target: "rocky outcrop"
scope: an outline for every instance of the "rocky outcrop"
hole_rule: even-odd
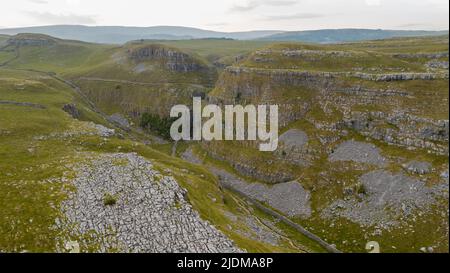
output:
[[[224,150],[215,146],[221,143],[211,143],[206,141],[201,143],[204,150],[207,151],[209,156],[216,160],[223,161],[230,165],[235,170],[243,176],[248,177],[270,184],[275,184],[288,182],[294,180],[295,176],[292,171],[292,169],[295,165],[288,161],[282,161],[283,163],[277,165],[277,168],[267,168],[275,163],[275,158],[266,159],[262,159],[254,161],[248,160],[247,156],[239,156],[239,152],[233,155]],[[241,147],[245,147],[248,148],[253,147],[253,149],[257,150],[259,145],[256,141],[246,141],[248,142],[236,143],[234,149]]]
[[[90,156],[86,165],[76,167],[78,174],[73,183],[76,189],[69,199],[63,203],[62,210],[67,219],[59,220],[57,226],[71,230],[74,235],[81,235],[93,232],[98,235],[98,244],[102,253],[115,248],[121,252],[168,253],[219,253],[242,252],[234,244],[212,225],[201,219],[199,215],[185,199],[187,192],[178,185],[174,178],[162,175],[154,169],[152,163],[135,154],[106,154],[98,156]]]
[[[27,102],[23,102],[7,101],[0,101],[0,105],[8,105],[19,106],[30,107],[38,109],[46,109],[46,107],[44,105],[32,103]]]
[[[308,137],[306,133],[300,130],[296,129],[291,129],[293,130],[289,130],[281,135],[279,138],[280,144],[281,144],[287,149],[300,149],[304,147],[308,142]]]
[[[329,161],[333,162],[342,161],[349,161],[373,165],[381,167],[386,166],[387,162],[385,158],[381,156],[380,151],[375,145],[368,143],[359,142],[355,141],[348,141],[339,145],[333,152],[329,157]]]
[[[116,113],[108,117],[108,120],[114,124],[115,124],[121,128],[126,129],[124,130],[129,130],[130,128],[130,122],[122,115],[118,113]]]
[[[428,62],[426,65],[426,67],[433,69],[449,69],[449,62],[447,61],[442,61],[435,60]]]
[[[314,159],[314,150],[310,149],[308,146],[309,137],[306,133],[300,130],[296,129],[291,129],[284,133],[279,137],[279,147],[276,153],[279,159],[288,161],[296,164],[300,166],[309,166]]]
[[[449,52],[439,52],[437,53],[413,53],[415,54],[409,53],[405,53],[393,54],[392,56],[397,58],[410,59],[422,58],[431,59],[435,59],[448,58],[449,56]]]
[[[247,164],[242,162],[234,161],[232,162],[228,161],[233,167],[237,171],[241,174],[245,176],[254,178],[264,182],[273,184],[282,183],[293,180],[295,177],[288,173],[280,171],[273,172],[269,172],[261,169],[248,163]]]
[[[220,179],[223,184],[245,194],[247,197],[266,203],[273,208],[291,217],[303,217],[307,218],[311,216],[310,193],[303,188],[301,184],[296,181],[278,184],[270,187],[260,183],[248,183],[223,170],[213,168],[212,170]]]
[[[449,124],[449,120],[436,120],[420,117],[402,112],[393,113],[377,112],[361,113],[363,112],[352,112],[348,118],[344,118],[343,122],[346,126],[374,139],[380,140],[388,143],[412,148],[411,147],[430,150],[434,153],[444,155],[448,154]]]
[[[444,79],[449,80],[449,73],[406,73],[384,74],[378,74],[356,73],[348,74],[354,77],[366,80],[382,82],[397,81],[423,80],[433,80]]]
[[[161,45],[149,45],[128,49],[127,53],[129,58],[137,63],[141,62],[150,61],[158,61],[163,63],[166,68],[172,71],[179,72],[187,72],[200,71],[206,68],[205,66],[197,61],[191,56],[187,54],[174,49],[169,48]]]
[[[307,82],[322,84],[325,83],[331,79],[341,77],[352,77],[372,81],[396,81],[419,80],[449,79],[449,73],[403,73],[381,74],[373,74],[357,72],[321,72],[301,71],[285,69],[267,69],[243,67],[227,67],[226,72],[236,75],[239,75],[247,73],[251,73],[255,75],[269,76],[273,79],[282,81],[297,86]],[[316,87],[319,85],[313,85]]]
[[[314,58],[327,56],[328,57],[333,57],[342,58],[355,56],[356,54],[351,52],[345,51],[335,51],[329,50],[331,51],[317,50],[282,50],[280,54],[286,57],[297,57],[301,58],[310,57],[314,57]]]
[[[360,86],[351,86],[353,87],[342,88],[338,88],[334,90],[334,92],[343,93],[341,94],[356,96],[359,98],[376,99],[374,98],[393,97],[397,96],[400,97],[404,97],[408,96],[408,92],[400,90],[390,89],[383,89],[367,88]]]
[[[448,181],[432,187],[426,186],[424,182],[409,177],[402,174],[393,174],[382,170],[366,173],[360,179],[362,190],[359,196],[360,200],[353,199],[343,200],[339,200],[334,203],[321,214],[326,217],[343,217],[364,226],[376,226],[381,229],[388,229],[406,221],[416,218],[415,213],[424,213],[430,209],[440,198],[448,198]]]
[[[341,74],[342,73],[323,72],[319,72],[299,71],[284,69],[264,69],[244,67],[227,67],[225,72],[233,76],[243,76],[247,75],[260,76],[265,77],[266,79],[274,81],[273,83],[282,83],[286,85],[295,86],[303,86],[320,87],[327,86],[330,80]]]
[[[79,111],[76,106],[77,105],[71,104],[65,104],[62,109],[64,111],[69,114],[72,118],[77,119],[78,119],[82,116],[81,115]]]
[[[427,174],[431,172],[432,167],[431,163],[427,162],[412,161],[403,165],[404,168],[409,172],[415,174],[423,175]]]

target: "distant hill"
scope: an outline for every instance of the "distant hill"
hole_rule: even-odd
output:
[[[63,39],[78,40],[88,42],[114,44],[122,44],[134,40],[182,40],[212,38],[218,39],[223,38],[227,39],[246,40],[283,41],[297,41],[317,43],[330,43],[382,39],[396,37],[437,35],[448,34],[448,31],[408,31],[386,30],[356,29],[338,29],[288,32],[267,30],[240,32],[219,32],[195,28],[175,26],[133,27],[113,26],[94,26],[94,27],[78,25],[55,25],[53,26],[45,26],[9,29],[0,29],[0,34],[15,35],[21,33],[37,33],[44,34]]]
[[[229,33],[212,31],[186,27],[170,26],[138,27],[108,26],[95,26],[95,27],[76,25],[55,25],[53,26],[47,26],[7,29],[0,29],[0,34],[15,35],[19,33],[39,33],[53,36],[58,38],[76,40],[98,43],[121,44],[133,40],[145,39],[162,40],[182,40],[208,38],[223,38],[243,40],[249,40],[256,39],[282,32],[280,31],[260,31],[238,32]]]
[[[260,40],[271,41],[298,41],[316,43],[327,43],[346,42],[370,40],[384,39],[398,37],[427,36],[448,35],[449,31],[412,31],[388,30],[356,29],[326,29],[322,30],[303,31],[293,32],[284,32],[260,38]]]

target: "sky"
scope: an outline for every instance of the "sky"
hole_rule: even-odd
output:
[[[0,28],[5,28],[63,24],[132,26],[153,26],[162,25],[196,27],[206,29],[220,31],[275,30],[286,30],[290,31],[332,28],[356,28],[418,30],[447,30],[449,23],[449,0],[158,0],[3,0],[0,14]]]

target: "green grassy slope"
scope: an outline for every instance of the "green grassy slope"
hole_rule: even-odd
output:
[[[73,82],[106,114],[122,113],[137,123],[140,115],[145,112],[166,116],[171,106],[178,103],[189,104],[193,94],[207,94],[211,97],[239,103],[251,103],[270,102],[282,105],[281,111],[287,121],[281,128],[281,133],[291,129],[300,129],[309,135],[308,155],[311,165],[297,166],[280,151],[273,153],[259,153],[253,144],[232,142],[194,145],[197,152],[204,155],[211,164],[238,173],[230,166],[239,161],[265,174],[282,173],[301,179],[302,185],[311,192],[313,215],[310,219],[294,219],[344,251],[364,252],[367,234],[374,233],[373,228],[364,229],[353,223],[340,218],[336,224],[320,218],[320,210],[343,196],[344,187],[356,185],[359,176],[371,168],[349,163],[330,163],[327,159],[329,151],[342,141],[355,139],[375,143],[391,162],[387,169],[401,172],[403,163],[413,160],[429,161],[437,171],[422,177],[430,184],[438,183],[439,173],[448,163],[448,158],[430,153],[423,149],[410,150],[367,137],[351,129],[334,141],[337,132],[317,125],[338,125],[349,112],[374,113],[392,113],[400,111],[435,121],[448,119],[448,79],[380,82],[339,75],[332,83],[306,80],[307,84],[297,85],[269,73],[313,72],[345,72],[379,74],[419,72],[448,73],[445,69],[425,67],[430,59],[419,54],[448,52],[448,36],[425,38],[409,38],[334,45],[287,44],[220,40],[167,41],[130,43],[120,47],[59,40],[49,45],[10,47],[0,50],[0,64],[10,60],[0,71],[0,101],[40,104],[44,108],[14,105],[10,103],[0,104],[0,205],[5,208],[0,213],[0,251],[54,251],[62,232],[50,228],[59,212],[54,207],[64,198],[71,185],[62,178],[71,179],[71,168],[64,167],[75,161],[77,152],[136,152],[154,161],[161,170],[171,169],[178,180],[189,192],[189,199],[205,220],[210,220],[241,247],[253,252],[296,251],[305,246],[313,252],[323,250],[282,224],[279,228],[293,235],[278,246],[269,245],[247,238],[236,230],[249,231],[244,223],[232,223],[224,216],[223,210],[248,217],[248,204],[229,192],[221,190],[216,179],[205,168],[189,164],[178,158],[170,157],[172,144],[144,146],[135,135],[134,140],[115,138],[106,141],[99,137],[75,136],[68,139],[56,137],[40,138],[83,127],[82,122],[72,119],[60,109],[65,103],[76,102],[82,113],[82,120],[108,125],[102,116],[92,111],[72,89],[47,74],[55,74]],[[443,209],[445,201],[405,233],[400,229],[394,229],[377,238],[382,244],[397,247],[387,250],[413,252],[425,244],[441,243],[437,251],[448,251],[448,240],[443,232],[432,232],[437,227],[445,231],[445,226],[435,212]],[[164,67],[164,61],[146,60],[138,62],[129,58],[129,50],[162,44],[166,49],[187,53],[194,61],[207,67],[207,71],[175,72]],[[353,88],[376,90],[375,94],[393,90],[404,95],[396,97],[382,96],[366,101],[354,95],[334,92]],[[249,73],[231,73],[212,67],[215,64],[256,69]],[[379,122],[380,130],[399,129],[393,124]],[[264,219],[271,219],[256,210],[255,214]],[[448,61],[448,55],[436,60],[442,62]],[[330,99],[331,104],[321,104],[324,98]],[[96,246],[87,244],[84,248],[93,250]],[[222,201],[212,202],[210,196]],[[251,182],[257,179],[243,176]]]
[[[228,192],[220,190],[214,177],[204,168],[190,164],[150,148],[137,141],[115,137],[108,139],[97,136],[83,134],[86,124],[82,121],[74,120],[61,109],[64,104],[75,103],[81,112],[83,120],[109,125],[102,117],[89,109],[82,99],[71,88],[42,73],[4,69],[0,69],[0,126],[0,207],[0,251],[17,252],[52,252],[58,250],[57,246],[63,244],[63,238],[68,235],[68,231],[55,229],[55,219],[62,216],[57,206],[66,198],[67,192],[73,190],[70,181],[75,175],[71,166],[79,162],[81,153],[135,152],[152,161],[158,169],[164,172],[170,171],[188,192],[190,202],[200,213],[203,218],[211,222],[236,242],[238,246],[252,252],[290,252],[305,249],[322,252],[321,248],[303,238],[281,241],[278,247],[250,239],[242,235],[244,231],[251,232],[243,223],[230,222],[224,214],[224,210],[247,218],[247,213],[240,208],[244,205],[243,201]],[[82,242],[82,251],[96,251],[97,245],[88,238],[71,238]],[[212,201],[212,197],[216,200],[223,200],[218,202]],[[261,219],[268,217],[261,214]],[[28,103],[23,105],[17,103]]]
[[[147,47],[162,48],[167,51],[183,53],[183,51],[169,46],[150,43],[143,45],[129,44],[122,46],[116,46],[93,44],[75,41],[62,40],[34,34],[25,34],[12,37],[19,41],[30,39],[38,39],[49,40],[52,44],[37,46],[31,45],[9,46],[0,51],[0,63],[10,60],[16,56],[19,56],[8,63],[8,67],[12,68],[38,71],[55,74],[72,81],[80,86],[82,91],[86,93],[92,100],[98,102],[102,110],[111,114],[118,113],[129,115],[137,122],[142,112],[149,112],[163,116],[168,116],[169,112],[166,108],[173,104],[184,103],[195,94],[204,94],[208,92],[217,77],[215,69],[201,57],[186,55],[187,61],[198,64],[203,70],[195,71],[179,72],[168,69],[163,60],[133,60],[130,56],[131,51]],[[121,100],[124,96],[128,97],[126,105]],[[148,103],[144,108],[143,103]]]
[[[416,57],[406,58],[402,58],[396,55],[404,53],[410,53],[418,54],[448,52],[448,36],[446,37],[418,38],[386,40],[352,44],[324,45],[290,44],[277,44],[255,52],[250,57],[240,64],[241,66],[270,69],[286,69],[310,71],[335,72],[360,72],[375,73],[426,72],[427,70],[424,66],[425,58]],[[438,60],[448,60],[448,56],[440,58]]]

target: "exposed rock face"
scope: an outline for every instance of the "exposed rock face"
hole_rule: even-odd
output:
[[[74,104],[65,104],[62,109],[75,119],[79,119],[81,115],[79,111]]]
[[[278,70],[274,71],[262,69],[258,69],[238,67],[227,67],[216,84],[216,92],[208,97],[210,102],[220,104],[243,104],[247,103],[260,104],[277,104],[281,110],[279,113],[279,122],[280,126],[286,126],[291,122],[302,118],[310,108],[311,104],[311,99],[305,100],[304,98],[285,100],[278,92],[284,89],[296,87],[304,89],[311,98],[319,94],[319,90],[332,86],[335,77],[329,73],[302,72],[286,70]]]
[[[323,72],[301,71],[296,71],[285,69],[274,69],[276,70],[242,67],[227,67],[225,72],[236,75],[249,74],[267,76],[276,81],[285,83],[290,85],[299,86],[307,84],[313,87],[327,86],[330,79],[335,79],[341,77],[350,77],[373,81],[398,81],[421,80],[449,79],[449,73],[406,73],[384,74],[372,74],[357,72]]]
[[[353,76],[366,80],[377,81],[381,82],[382,81],[388,82],[389,81],[401,81],[422,80],[428,80],[445,79],[449,79],[449,73],[436,74],[432,73],[407,73],[385,74],[375,74],[355,73],[357,74],[353,74]]]
[[[172,71],[179,72],[186,72],[199,71],[205,68],[203,65],[194,60],[194,58],[187,54],[161,45],[150,45],[146,46],[143,46],[131,49],[127,52],[130,59],[136,62],[153,61],[158,61],[163,62],[166,68]]]
[[[310,199],[310,193],[303,188],[301,184],[296,181],[278,184],[270,187],[259,183],[252,183],[250,184],[225,171],[217,169],[211,170],[220,177],[221,182],[245,194],[249,197],[255,200],[266,203],[270,206],[291,217],[308,217],[311,215]]]
[[[77,227],[73,234],[84,234],[90,231],[95,231],[98,235],[101,251],[106,251],[112,248],[117,248],[123,252],[168,253],[179,252],[177,253],[241,252],[222,233],[208,223],[202,220],[185,199],[186,191],[180,187],[172,177],[164,176],[155,170],[152,164],[136,154],[109,154],[94,157],[90,159],[90,164],[78,167],[78,177],[73,181],[76,191],[63,205],[63,211],[67,217],[68,224]],[[114,196],[115,202],[105,203],[105,195]],[[113,236],[113,240],[105,240]]]
[[[93,125],[93,127],[97,132],[97,134],[103,137],[111,137],[115,135],[115,130],[113,129],[111,129],[99,124],[97,124],[89,123]]]
[[[30,107],[38,109],[46,109],[46,107],[42,105],[33,103],[24,102],[6,101],[0,101],[0,105],[10,105],[19,106]]]
[[[228,162],[234,169],[244,176],[251,177],[263,182],[272,184],[283,183],[291,181],[295,179],[292,173],[286,172],[282,170],[275,171],[271,171],[259,168],[249,162],[245,162],[237,158],[228,158],[224,155],[220,155],[211,150],[210,149],[209,155],[217,160]]]
[[[383,141],[390,144],[394,144],[407,147],[412,147],[426,149],[438,154],[444,155],[448,154],[449,124],[449,120],[436,120],[420,117],[402,112],[396,113],[370,112],[371,113],[352,112],[348,118],[344,118],[344,122],[346,126],[372,138]],[[383,124],[390,124],[392,127],[379,126]]]
[[[348,87],[347,80],[352,78],[375,82],[405,81],[420,80],[448,80],[448,73],[419,73],[371,74],[356,72],[327,72],[299,71],[284,69],[268,69],[241,67],[227,67],[216,84],[216,92],[209,96],[209,100],[214,103],[224,104],[243,103],[256,103],[278,104],[281,110],[279,120],[280,126],[285,126],[292,122],[301,118],[308,112],[314,103],[327,101],[341,109],[345,115],[346,108],[354,104],[377,104],[388,103],[392,104],[410,95],[406,90],[367,88],[355,85]],[[281,91],[293,88],[303,90],[301,96],[297,98],[293,95],[288,99],[283,98]],[[396,98],[386,102],[391,97]]]
[[[350,95],[357,96],[361,98],[373,98],[382,97],[380,98],[387,97],[393,97],[397,96],[400,97],[404,97],[408,96],[408,93],[404,91],[392,89],[376,89],[372,88],[372,89],[359,86],[353,86],[353,87],[338,89],[334,91],[340,93],[347,95]]]
[[[314,50],[282,50],[282,55],[288,57],[298,57],[300,58],[311,57],[315,59],[319,57],[327,56],[330,57],[337,57],[342,58],[354,56],[355,54],[350,52],[344,51],[334,51]]]
[[[283,232],[275,226],[274,222],[268,220],[264,220],[260,222],[260,220],[253,216],[247,217],[238,216],[227,211],[223,214],[232,222],[245,223],[246,227],[250,228],[250,231],[246,230],[235,230],[235,232],[240,234],[248,238],[266,243],[274,246],[278,246],[282,237]]]
[[[439,52],[437,53],[415,53],[417,54],[406,53],[394,54],[393,56],[397,58],[402,58],[407,59],[414,58],[412,59],[419,58],[434,59],[447,58],[449,57],[449,53],[447,52]]]
[[[128,120],[122,115],[118,113],[112,114],[114,115],[109,116],[108,120],[121,127],[121,128],[128,129],[130,128],[130,124]]]
[[[255,178],[261,181],[268,183],[272,183],[274,184],[281,183],[293,180],[294,178],[291,174],[287,173],[279,172],[266,172],[257,168],[257,167],[253,166],[249,164],[238,162],[231,162],[232,166],[240,173],[246,176]]]
[[[447,61],[440,61],[434,60],[429,62],[425,65],[429,68],[436,69],[449,69],[449,62]]]
[[[431,164],[427,162],[411,161],[404,165],[404,168],[409,172],[414,174],[418,174],[422,175],[427,174],[431,172],[432,165]]]
[[[187,161],[195,164],[199,164],[199,165],[203,163],[204,162],[193,153],[192,149],[188,149],[182,154],[182,158]]]
[[[441,177],[445,182],[449,183],[449,171],[447,168],[447,170],[441,173]]]
[[[334,217],[339,216],[344,217],[352,221],[365,226],[372,226],[376,225],[381,228],[388,228],[396,225],[400,222],[405,222],[412,214],[418,210],[422,213],[426,211],[441,198],[448,198],[448,181],[433,187],[427,187],[424,182],[409,177],[402,174],[394,174],[381,170],[371,172],[362,176],[360,180],[364,188],[366,193],[360,196],[362,201],[351,199],[346,201],[342,200],[337,201],[324,211],[323,215],[327,217],[332,216]]]
[[[313,159],[313,154],[308,148],[307,144],[309,139],[307,134],[300,130],[296,129],[292,129],[282,134],[279,138],[279,144],[278,155],[279,157],[302,166],[308,166]]]
[[[386,165],[387,163],[386,159],[382,157],[379,150],[376,146],[372,144],[359,142],[355,141],[348,141],[339,145],[334,152],[329,157],[330,162],[343,161],[350,161],[374,165],[382,167]]]
[[[227,67],[225,71],[228,75],[238,77],[240,76],[245,77],[247,74],[251,77],[259,76],[268,78],[273,83],[282,83],[286,85],[295,86],[325,87],[330,84],[329,80],[333,79],[341,73],[323,72],[296,71],[279,69],[275,70],[265,69],[250,68],[244,67]],[[227,82],[221,82],[219,81],[218,85],[227,84]],[[231,82],[229,84],[237,84],[240,82]],[[245,86],[242,86],[243,90],[240,91],[249,91],[245,90]],[[251,93],[248,95],[256,95],[258,94]],[[240,88],[236,85],[235,88]]]
[[[308,136],[303,131],[296,129],[292,129],[294,130],[290,130],[283,134],[279,137],[279,140],[283,146],[287,149],[299,149],[303,148],[305,144],[307,144],[308,140]]]
[[[77,121],[77,122],[70,125],[65,131],[59,132],[53,132],[48,135],[39,135],[32,138],[35,140],[44,140],[56,138],[59,139],[67,139],[82,136],[99,136],[104,138],[108,138],[113,136],[116,134],[115,130],[106,127],[102,125],[91,122],[81,122]]]

